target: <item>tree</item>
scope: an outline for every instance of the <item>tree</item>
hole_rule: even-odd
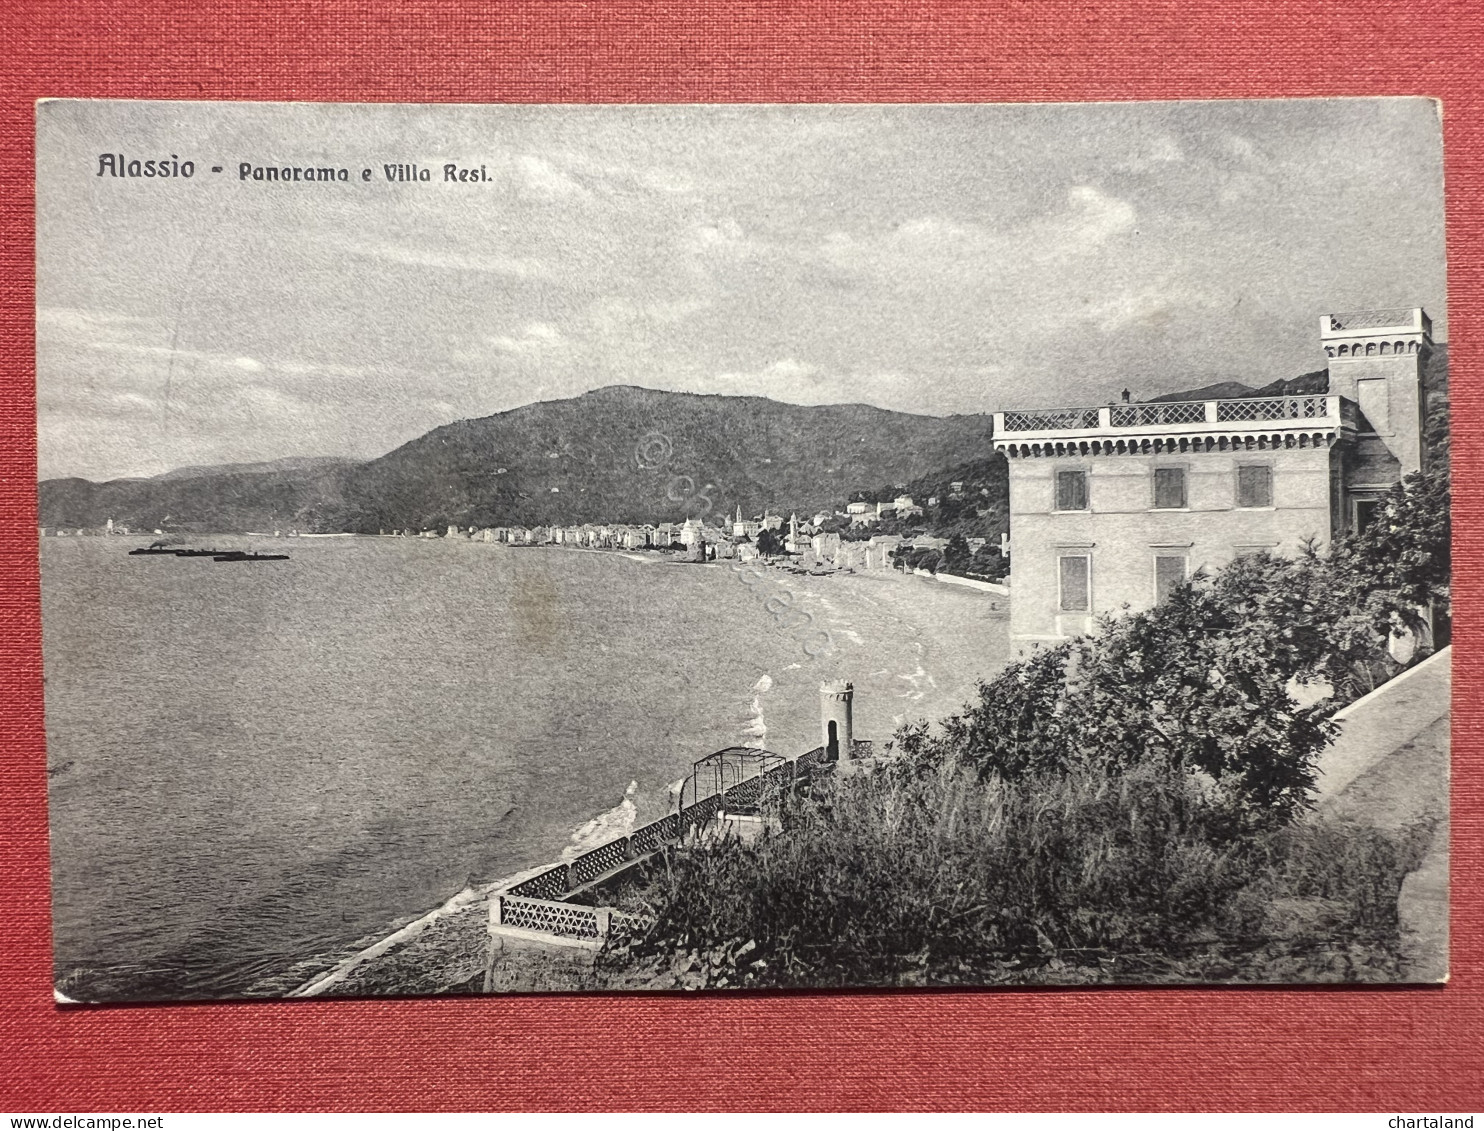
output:
[[[976,551],[970,561],[967,572],[970,576],[992,581],[1000,581],[1011,571],[1009,561],[1001,555],[998,548],[987,544]]]
[[[966,539],[962,533],[955,533],[942,552],[941,568],[953,574],[961,574],[967,571],[972,555]]]
[[[784,552],[784,547],[777,534],[773,530],[765,528],[759,531],[756,541],[757,551],[764,557],[772,557]]]

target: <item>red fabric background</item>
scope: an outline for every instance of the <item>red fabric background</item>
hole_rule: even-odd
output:
[[[1108,0],[1094,8],[1054,3],[760,3],[713,0],[568,5],[424,0],[400,10],[352,0],[135,3],[91,0],[14,4],[0,15],[0,667],[0,1050],[0,1110],[992,1108],[996,1109],[1452,1109],[1484,1107],[1484,994],[1479,679],[1470,662],[1480,641],[1480,336],[1484,294],[1484,33],[1475,2],[1374,0],[1362,5]],[[1453,847],[1453,981],[1445,988],[853,993],[840,995],[558,997],[255,1004],[58,1010],[51,1004],[45,790],[35,531],[32,100],[43,96],[398,101],[963,101],[1144,99],[1425,93],[1445,101],[1459,596]]]

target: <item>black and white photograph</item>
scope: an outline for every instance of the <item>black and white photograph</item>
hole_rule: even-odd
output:
[[[52,100],[36,104],[38,487],[55,1000],[68,1003],[578,992],[1211,984],[1437,983],[1447,980],[1451,614],[1448,349],[1441,108],[1426,98],[1007,105],[436,105]]]

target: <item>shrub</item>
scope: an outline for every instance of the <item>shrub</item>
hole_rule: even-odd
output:
[[[780,811],[785,830],[749,845],[714,840],[677,852],[644,896],[659,918],[643,937],[626,941],[604,960],[617,981],[682,960],[693,985],[824,986],[1262,977],[1270,954],[1289,956],[1316,942],[1361,942],[1379,976],[1394,968],[1396,895],[1411,858],[1382,832],[1356,839],[1348,830],[1281,829],[1253,836],[1235,835],[1221,798],[1184,772],[1146,762],[1112,775],[1089,767],[1012,779],[983,779],[965,767],[942,763],[925,772],[882,772],[833,780]]]

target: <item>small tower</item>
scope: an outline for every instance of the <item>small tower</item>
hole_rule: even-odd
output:
[[[1365,419],[1360,423],[1362,438],[1374,437],[1399,467],[1394,476],[1398,479],[1424,467],[1423,433],[1425,414],[1422,375],[1432,348],[1431,322],[1422,307],[1408,309],[1369,311],[1325,315],[1321,319],[1320,334],[1329,370],[1329,392],[1354,400]]]
[[[846,681],[832,681],[821,684],[821,708],[822,741],[827,750],[827,758],[832,761],[851,757],[853,753],[853,683]]]

